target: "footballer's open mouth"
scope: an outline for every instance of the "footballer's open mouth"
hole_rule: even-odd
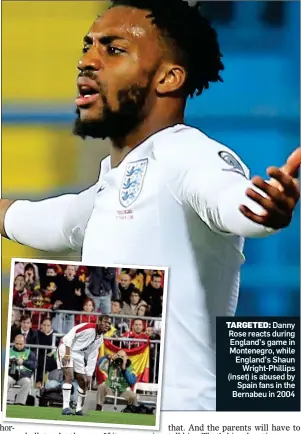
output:
[[[75,101],[76,105],[79,107],[89,106],[97,100],[99,96],[99,88],[97,84],[92,80],[86,77],[82,77],[78,79],[77,85],[79,93],[78,96]]]

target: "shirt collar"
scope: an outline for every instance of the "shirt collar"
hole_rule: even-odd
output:
[[[161,130],[153,134],[147,138],[126,155],[120,164],[121,165],[144,158],[150,155],[150,151],[152,150],[154,141],[158,138],[171,133],[176,132],[185,126],[182,124],[177,124],[175,125]],[[112,170],[111,163],[111,158],[112,157],[108,156],[102,160],[101,165],[101,175],[105,175]]]

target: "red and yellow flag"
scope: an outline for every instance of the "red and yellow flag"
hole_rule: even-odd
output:
[[[149,343],[142,343],[139,347],[128,349],[123,349],[126,353],[130,361],[137,377],[137,382],[149,382],[149,364],[150,352]],[[105,340],[103,344],[101,345],[99,353],[99,359],[105,355],[110,355],[119,352],[121,348],[113,344],[109,341]],[[99,385],[106,379],[106,373],[98,369],[96,374]]]

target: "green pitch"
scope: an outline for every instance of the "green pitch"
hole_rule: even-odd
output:
[[[8,405],[6,411],[6,417],[21,419],[33,419],[46,420],[67,421],[73,423],[84,422],[100,424],[100,423],[109,424],[139,425],[155,426],[155,415],[132,414],[128,413],[112,412],[87,411],[87,416],[61,416],[61,409],[51,407],[27,407],[12,405]]]

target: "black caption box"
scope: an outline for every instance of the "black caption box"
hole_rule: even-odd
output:
[[[218,317],[216,321],[216,380],[217,390],[216,407],[217,411],[300,411],[300,317]]]

